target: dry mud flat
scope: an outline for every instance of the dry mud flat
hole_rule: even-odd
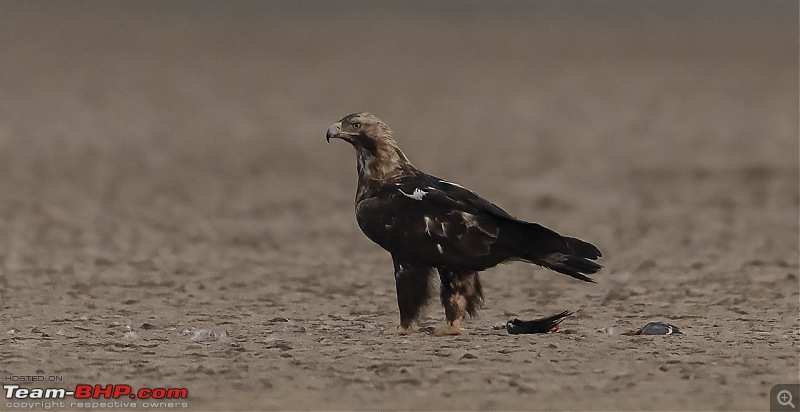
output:
[[[70,385],[124,383],[137,387],[186,387],[190,409],[767,409],[770,386],[798,380],[798,280],[797,3],[764,5],[696,3],[655,9],[617,3],[614,10],[553,5],[413,5],[404,10],[317,4],[304,11],[282,4],[177,3],[141,11],[135,2],[60,4],[57,8],[7,2],[0,6],[0,307],[0,370],[3,375],[63,376]],[[401,145],[417,167],[477,190],[515,215],[597,243],[606,256],[595,286],[520,264],[501,265],[485,274],[486,306],[463,337],[436,338],[422,333],[402,338],[383,334],[397,322],[390,258],[360,234],[353,218],[354,158],[346,144],[323,144],[326,127],[344,114],[369,109],[392,126]],[[556,334],[510,336],[491,327],[512,317],[529,318],[566,310],[580,310]],[[665,337],[624,336],[619,333],[658,319],[680,325],[685,335]],[[433,302],[424,326],[442,322],[442,310]]]

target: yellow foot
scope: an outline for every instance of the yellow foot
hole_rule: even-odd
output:
[[[440,336],[457,335],[466,334],[467,332],[461,329],[459,325],[450,325],[440,328],[436,328],[432,331],[434,336]]]
[[[389,326],[384,333],[386,335],[408,335],[414,332],[414,330],[412,326],[405,327],[399,326],[394,329],[390,328]]]

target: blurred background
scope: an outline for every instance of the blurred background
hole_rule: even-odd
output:
[[[714,347],[743,347],[737,336],[759,328],[778,332],[759,344],[781,351],[775,366],[762,359],[680,380],[661,404],[676,408],[760,408],[773,380],[796,378],[797,352],[798,192],[798,7],[795,1],[554,2],[494,1],[321,1],[299,2],[148,1],[20,2],[0,2],[0,319],[4,328],[24,333],[2,338],[3,373],[59,373],[93,380],[122,373],[146,385],[165,381],[200,389],[250,392],[274,387],[256,379],[286,365],[269,360],[241,375],[223,367],[234,356],[220,351],[204,362],[218,377],[183,365],[184,342],[162,344],[158,353],[176,353],[146,365],[132,365],[109,357],[105,346],[121,336],[126,325],[151,321],[180,330],[202,321],[220,328],[220,313],[234,318],[236,341],[268,359],[263,321],[278,316],[320,319],[335,311],[364,314],[366,324],[390,324],[396,317],[389,257],[361,234],[354,221],[355,159],[349,145],[323,142],[326,127],[349,113],[369,110],[387,123],[410,160],[421,169],[471,188],[518,216],[591,241],[604,250],[606,270],[594,289],[521,265],[504,266],[487,275],[487,315],[477,329],[512,311],[531,314],[589,305],[579,321],[588,331],[626,317],[709,315],[694,327],[718,338]],[[561,404],[542,401],[562,389],[528,394],[547,408],[648,408],[652,399],[594,401],[608,386]],[[302,381],[310,370],[323,379],[306,408],[347,393],[364,402],[369,385],[338,386],[336,373],[312,369],[285,373]],[[43,341],[29,329],[60,330],[53,319],[79,323],[95,333],[66,328],[95,363],[88,367],[60,341]],[[610,385],[640,391],[649,379],[635,373],[609,378]],[[707,384],[730,394],[711,401],[685,392]],[[469,407],[429,393],[428,408]],[[410,407],[402,390],[374,405]],[[241,400],[241,408],[261,408],[266,400],[257,396]],[[299,407],[273,393],[272,408]],[[500,396],[484,407],[519,407]],[[36,355],[45,346],[58,353],[44,361]],[[760,380],[740,371],[749,368],[769,374]],[[289,334],[300,350],[308,339]],[[176,337],[164,328],[164,343]],[[435,304],[431,319],[442,319]]]

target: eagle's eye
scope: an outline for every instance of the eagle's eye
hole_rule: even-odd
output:
[[[353,123],[352,125],[354,129],[360,129],[361,125],[360,123],[356,122],[357,123]]]

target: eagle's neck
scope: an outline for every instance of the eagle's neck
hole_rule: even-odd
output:
[[[390,144],[384,144],[379,146],[370,148],[358,147],[356,151],[357,157],[357,168],[359,179],[358,186],[357,201],[366,197],[381,185],[392,182],[406,176],[412,175],[415,169],[403,152],[396,145]]]

